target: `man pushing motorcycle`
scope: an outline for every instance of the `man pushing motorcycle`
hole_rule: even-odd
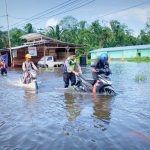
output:
[[[71,82],[71,86],[75,85],[76,83],[76,76],[80,75],[81,73],[82,75],[82,71],[80,65],[77,63],[75,57],[76,59],[76,54],[73,52],[71,52],[70,55],[65,61],[63,73],[63,79],[65,84],[64,87],[67,88],[68,88],[69,84],[69,79]],[[78,69],[78,73],[76,69],[76,67]]]
[[[28,81],[27,80],[29,76],[30,76],[32,72],[37,72],[38,70],[34,63],[31,61],[31,55],[30,54],[26,54],[25,56],[25,60],[22,65],[23,75],[23,82],[24,84],[28,84],[30,82]]]
[[[93,86],[92,92],[95,93],[96,93],[97,86],[101,83],[100,82],[98,79],[98,74],[103,74],[107,76],[111,74],[111,71],[109,67],[108,58],[108,54],[106,53],[102,53],[99,58],[92,67],[94,67],[92,69],[92,73],[93,77],[95,80],[95,84]]]

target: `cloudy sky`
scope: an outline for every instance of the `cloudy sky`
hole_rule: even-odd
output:
[[[140,29],[143,29],[148,18],[150,18],[150,0],[6,0],[7,2],[9,20],[10,28],[16,27],[21,28],[28,22],[32,23],[36,29],[43,28],[49,25],[53,26],[59,22],[62,18],[69,15],[74,17],[79,20],[85,20],[90,23],[98,18],[102,25],[108,25],[109,21],[113,19],[117,19],[119,21],[123,24],[126,24],[129,28],[133,30],[135,35],[139,34]],[[3,30],[7,29],[6,17],[6,13],[5,0],[0,0],[0,26]]]

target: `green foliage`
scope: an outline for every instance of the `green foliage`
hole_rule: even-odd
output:
[[[59,25],[56,25],[56,27],[49,26],[46,33],[46,36],[59,40],[60,40],[61,32],[59,28]]]
[[[24,33],[25,32],[20,29],[16,28],[15,28],[10,31],[11,35],[10,33],[11,37],[11,46],[18,46],[22,44],[23,44],[23,40],[20,38]]]
[[[130,58],[126,61],[133,62],[150,62],[150,57],[137,57],[133,58]]]
[[[110,21],[110,22],[109,26],[102,26],[98,20],[93,21],[91,24],[87,24],[87,22],[83,20],[79,22],[78,21],[77,19],[71,16],[68,16],[63,18],[60,22],[60,23],[55,26],[49,26],[46,30],[44,29],[39,29],[38,32],[39,33],[46,36],[66,42],[80,44],[85,45],[85,47],[77,51],[78,55],[85,55],[88,57],[90,53],[90,50],[101,48],[120,46],[128,46],[140,44],[149,44],[150,42],[150,24],[147,22],[144,29],[141,30],[140,35],[136,37],[132,35],[132,30],[128,29],[129,28],[125,25],[120,23],[119,21],[115,20]],[[10,31],[12,46],[14,46],[21,45],[24,41],[21,40],[20,37],[21,36],[28,33],[36,32],[33,27],[31,23],[29,23],[24,26],[23,30],[22,30],[18,28],[11,29]],[[4,48],[8,47],[8,39],[7,32],[5,31],[1,31],[0,29],[0,48]]]
[[[7,37],[8,33],[5,31],[0,31],[0,48],[7,48],[8,46],[8,35]]]
[[[26,34],[31,33],[35,32],[34,31],[31,23],[29,23],[25,25],[24,30]]]

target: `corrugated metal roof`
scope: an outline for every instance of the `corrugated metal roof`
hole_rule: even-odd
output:
[[[28,41],[32,41],[30,42],[24,43],[28,45],[28,43],[36,44],[39,43],[43,43],[41,42],[46,43],[53,43],[64,44],[76,46],[81,47],[83,47],[83,45],[71,43],[65,42],[59,40],[44,36],[40,34],[36,33],[32,33],[28,34],[21,36],[21,39],[26,39]],[[38,39],[40,39],[42,40],[34,41]]]
[[[21,36],[21,39],[26,39],[28,41],[33,41],[39,39],[50,39],[50,38],[40,34],[36,33],[31,33]]]
[[[150,48],[150,44],[146,44],[148,45],[141,45],[131,46],[117,47],[104,48],[100,48],[95,50],[92,50],[91,53],[94,52],[96,52],[101,51],[99,52],[108,51],[114,51],[127,50],[141,49],[146,49]]]
[[[11,50],[19,49],[22,48],[29,47],[29,45],[20,45],[22,46],[11,47]]]
[[[9,53],[9,49],[0,49],[0,52],[3,52],[8,51]]]
[[[57,44],[61,44],[65,46],[66,47],[68,46],[71,47],[81,48],[85,46],[83,45],[77,44],[65,42],[51,38],[47,37],[37,33],[29,33],[31,34],[24,35],[20,38],[25,39],[29,41],[23,44],[25,45],[23,45],[10,48],[13,50],[27,47],[40,45],[45,44],[54,44],[52,43]],[[34,40],[37,39],[39,40]]]

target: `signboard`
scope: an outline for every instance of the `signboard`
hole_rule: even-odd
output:
[[[2,58],[6,65],[7,64],[8,66],[8,54],[7,53],[3,55],[2,54]]]
[[[31,56],[37,56],[37,48],[35,47],[28,47],[28,51]]]
[[[12,57],[15,58],[17,57],[17,50],[13,50],[12,53]]]

